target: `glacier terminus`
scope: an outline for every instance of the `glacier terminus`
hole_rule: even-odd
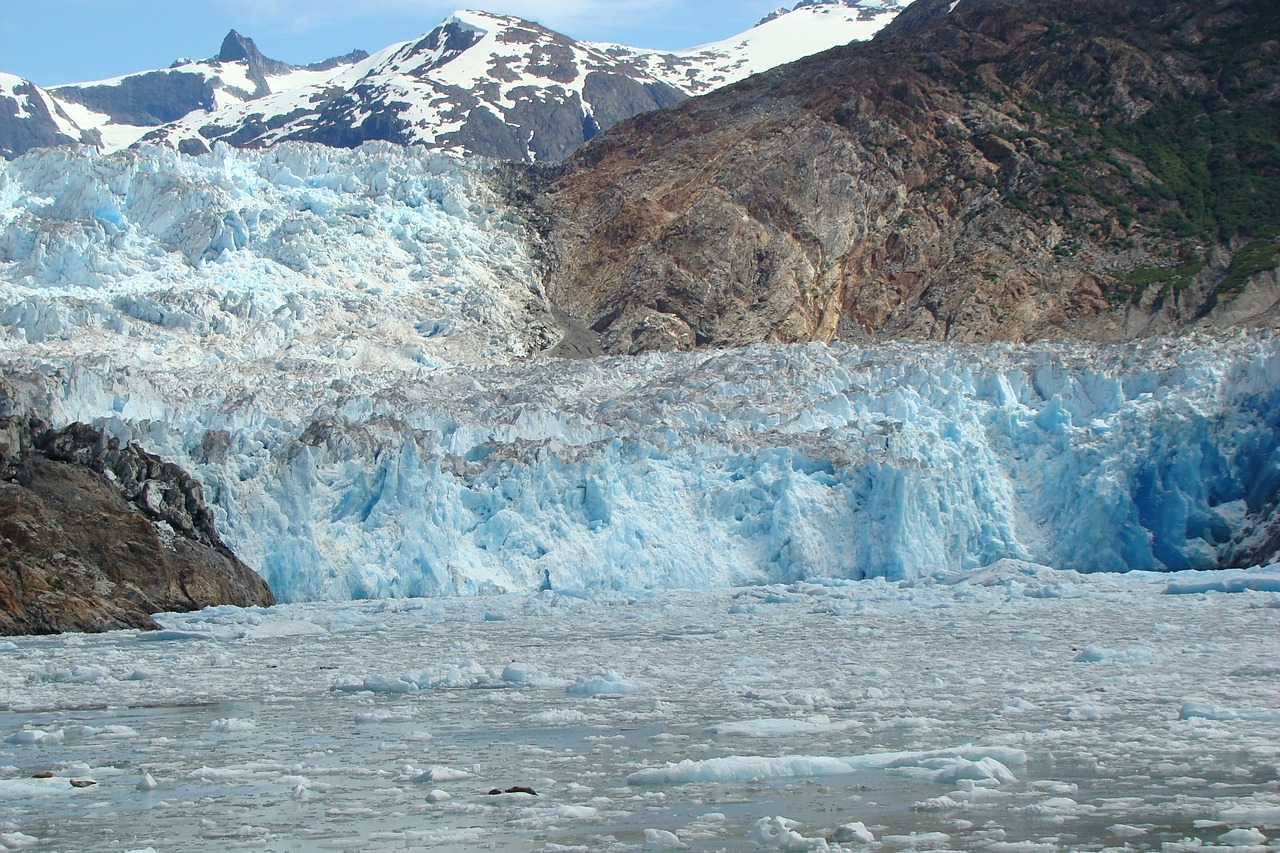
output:
[[[794,346],[572,362],[534,357],[559,335],[541,288],[526,223],[505,204],[492,169],[440,152],[372,145],[350,151],[289,144],[257,153],[226,148],[196,159],[161,149],[104,156],[82,150],[32,153],[9,166],[0,189],[6,305],[2,322],[8,403],[58,423],[83,421],[181,463],[199,477],[226,539],[285,601],[582,589],[646,589],[795,581],[815,576],[913,578],[938,570],[967,570],[1009,557],[1083,571],[1202,569],[1264,560],[1274,548],[1280,375],[1275,339],[1263,332],[1117,344]]]

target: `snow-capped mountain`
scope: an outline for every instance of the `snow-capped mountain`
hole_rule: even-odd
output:
[[[460,11],[418,40],[393,46],[324,82],[205,114],[198,112],[146,136],[190,152],[206,151],[211,141],[222,140],[241,147],[259,147],[283,141],[311,141],[348,148],[373,139],[443,148],[514,160],[560,161],[596,134],[633,115],[669,105],[829,47],[869,37],[897,13],[897,5],[842,0],[801,6],[730,39],[682,52],[655,52],[617,45],[580,42],[526,20],[482,12]]]
[[[11,159],[33,148],[94,141],[84,136],[83,131],[64,111],[61,104],[45,90],[29,81],[12,75],[0,73],[0,158]]]
[[[734,83],[747,77],[853,41],[866,41],[892,20],[903,7],[895,0],[803,0],[792,9],[781,8],[763,19],[752,29],[728,39],[677,52],[656,52],[615,45],[600,45],[609,53],[619,58],[625,57],[650,74],[690,95],[697,95]]]
[[[362,50],[306,66],[294,66],[264,56],[252,40],[232,31],[227,35],[217,56],[206,60],[180,60],[167,69],[142,72],[105,80],[54,87],[50,93],[79,129],[98,134],[93,143],[109,151],[129,146],[154,128],[193,113],[204,113],[326,80],[339,71],[368,57]]]
[[[667,52],[577,41],[532,22],[483,12],[460,11],[418,39],[390,46],[371,57],[359,52],[301,68],[266,58],[250,40],[232,31],[215,58],[201,61],[180,60],[170,68],[88,83],[59,86],[42,96],[60,125],[45,124],[25,130],[0,124],[0,153],[9,158],[41,145],[87,142],[109,152],[145,140],[170,144],[187,153],[202,153],[217,139],[238,147],[262,147],[284,141],[313,141],[342,148],[377,139],[464,151],[505,159],[560,161],[590,137],[637,113],[668,106],[773,67],[852,40],[868,38],[898,13],[897,0],[806,0],[792,11],[780,10],[743,35],[684,51]],[[22,111],[18,121],[36,120]]]
[[[284,141],[313,141],[337,147],[353,147],[371,139],[457,149],[505,159],[562,159],[597,131],[633,114],[680,102],[683,93],[590,46],[579,44],[553,31],[519,19],[474,12],[459,12],[418,40],[395,45],[327,81],[205,114],[199,113],[149,134],[145,141],[167,143],[189,153],[200,152],[219,139],[240,147],[262,147]]]

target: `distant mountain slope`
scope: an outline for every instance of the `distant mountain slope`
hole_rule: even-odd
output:
[[[600,131],[634,115],[678,103],[690,95],[714,89],[776,65],[857,38],[868,38],[898,12],[897,4],[830,0],[798,7],[734,38],[688,51],[667,53],[578,41],[526,20],[480,12],[458,12],[418,41],[392,46],[343,74],[312,86],[186,118],[152,133],[146,140],[169,143],[189,152],[203,152],[214,139],[242,147],[261,147],[283,141],[310,141],[347,148],[373,139],[451,149],[511,160],[561,161]]]
[[[612,56],[630,61],[649,74],[690,95],[698,95],[733,83],[752,75],[852,41],[865,41],[892,20],[903,8],[897,0],[803,0],[792,9],[782,8],[769,15],[750,30],[727,39],[683,51],[667,52],[640,50],[619,45],[596,45]]]
[[[11,159],[33,148],[76,143],[83,141],[82,129],[66,114],[48,92],[27,80],[11,75],[0,73],[0,158]]]
[[[301,68],[263,56],[253,41],[232,30],[226,37],[217,56],[203,61],[180,60],[168,69],[142,72],[108,80],[59,86],[50,91],[81,128],[96,130],[100,135],[99,146],[112,151],[132,144],[152,129],[194,113],[204,113],[324,80],[368,56],[362,50]]]
[[[1277,322],[1280,157],[1280,7],[1271,0],[1071,0],[919,0],[870,42],[841,47],[739,83],[658,115],[637,117],[585,147],[552,179],[540,213],[555,263],[547,289],[554,300],[596,330],[610,352],[818,340],[906,337],[968,341],[1056,336],[1123,337],[1200,323]]]
[[[503,159],[563,159],[603,124],[610,126],[625,117],[684,100],[681,92],[602,53],[535,24],[485,13],[459,12],[419,40],[396,45],[322,83],[236,105],[208,114],[199,113],[149,134],[146,141],[170,143],[189,153],[201,152],[218,139],[239,147],[262,147],[284,141],[313,141],[337,147],[353,147],[371,139],[463,149]]]
[[[507,159],[562,161],[585,140],[635,114],[675,104],[769,68],[851,40],[868,38],[900,11],[896,0],[804,0],[792,11],[780,10],[747,33],[687,51],[666,52],[578,41],[525,20],[479,12],[458,12],[419,39],[390,46],[371,58],[361,52],[300,68],[266,58],[252,41],[232,31],[216,57],[203,61],[181,60],[169,69],[143,72],[109,80],[57,87],[50,93],[65,119],[61,137],[42,130],[0,129],[0,146],[9,158],[37,146],[83,140],[109,151],[128,146],[143,138],[191,153],[206,152],[217,139],[238,147],[263,147],[283,141],[309,141],[350,148],[372,139],[431,146]]]

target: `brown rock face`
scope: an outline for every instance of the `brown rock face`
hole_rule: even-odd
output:
[[[38,421],[0,417],[0,634],[100,631],[126,627],[157,628],[150,614],[163,611],[187,611],[218,604],[245,606],[274,604],[274,599],[264,580],[237,559],[218,537],[198,484],[177,467],[131,446],[124,448],[83,424],[54,432]]]
[[[580,150],[563,169],[529,179],[546,182],[535,198],[550,257],[547,289],[553,301],[598,333],[611,353],[774,342],[905,337],[954,341],[1021,340],[1064,335],[1101,339],[1170,331],[1195,323],[1277,323],[1276,216],[1258,202],[1280,187],[1280,121],[1280,20],[1274,0],[1222,0],[1216,3],[1138,0],[964,0],[949,14],[949,0],[919,0],[872,42],[840,47],[671,109],[634,118]]]

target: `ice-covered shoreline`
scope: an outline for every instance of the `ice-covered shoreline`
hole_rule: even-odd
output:
[[[1239,533],[1266,518],[1275,493],[1280,411],[1280,348],[1267,334],[1116,345],[795,347],[426,371],[308,376],[303,369],[242,376],[228,388],[225,366],[168,373],[45,360],[46,374],[9,381],[59,421],[85,420],[179,462],[199,476],[226,538],[284,600],[483,594],[550,588],[641,589],[785,582],[818,575],[907,578],[938,570],[971,569],[1007,556],[1081,570],[1209,568],[1244,559]]]

